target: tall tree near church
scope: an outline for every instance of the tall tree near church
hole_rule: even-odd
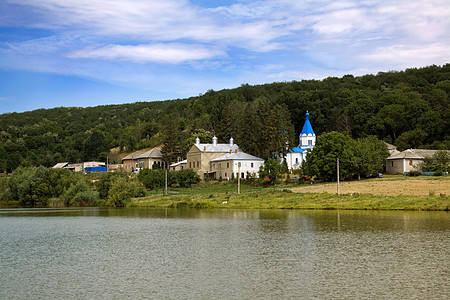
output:
[[[179,154],[178,148],[179,140],[179,132],[178,125],[175,118],[170,115],[166,115],[165,118],[164,125],[162,129],[163,140],[164,144],[161,150],[163,159],[167,165],[176,161]]]

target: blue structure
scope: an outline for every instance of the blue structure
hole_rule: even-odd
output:
[[[303,161],[306,160],[306,154],[307,149],[315,147],[316,136],[309,119],[310,114],[306,111],[306,119],[302,130],[299,136],[299,145],[290,149],[286,157],[286,161],[290,170],[294,169],[298,169]]]
[[[86,167],[85,170],[87,173],[94,172],[107,172],[107,167]]]

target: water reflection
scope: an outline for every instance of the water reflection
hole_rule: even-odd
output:
[[[444,299],[450,296],[445,286],[450,278],[449,268],[450,246],[450,214],[446,212],[337,211],[151,209],[143,208],[121,209],[88,208],[84,209],[16,209],[0,210],[0,298],[34,299],[75,298],[104,299],[116,298],[195,299],[312,298],[393,298]]]

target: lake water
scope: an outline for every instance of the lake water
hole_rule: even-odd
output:
[[[0,299],[271,299],[450,299],[450,212],[322,211],[270,210],[210,210],[110,209],[88,208],[84,209],[0,209]]]

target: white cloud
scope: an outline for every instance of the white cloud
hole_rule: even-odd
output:
[[[130,46],[128,45],[110,45],[98,47],[97,48],[91,47],[76,51],[68,55],[70,58],[84,58],[114,60],[126,60],[140,63],[151,62],[176,64],[188,61],[210,59],[217,56],[222,56],[224,55],[223,51],[210,49],[202,46],[194,45],[175,44],[157,44]]]
[[[448,63],[450,51],[450,45],[435,43],[428,45],[416,45],[412,46],[406,45],[398,45],[376,48],[373,52],[361,55],[361,60],[367,60],[381,64],[393,64],[401,68],[405,68],[415,66],[423,66],[435,64],[443,64]]]

